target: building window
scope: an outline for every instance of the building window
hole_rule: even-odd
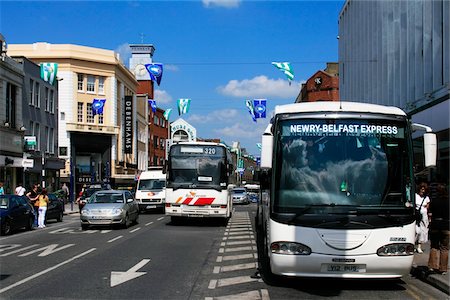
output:
[[[104,82],[105,78],[101,76],[100,75],[99,80],[98,93],[100,94],[104,94]]]
[[[51,152],[49,151],[50,149],[50,129],[47,125],[45,128],[45,137],[46,143],[45,148],[45,152],[47,153]]]
[[[29,104],[32,105],[33,105],[34,95],[34,82],[31,78],[30,80],[30,86],[29,84],[30,93]]]
[[[49,101],[50,91],[48,87],[45,87],[45,95],[44,93],[45,101],[45,109],[46,111],[50,111],[50,105]]]
[[[95,92],[95,77],[91,75],[88,75],[87,78],[87,92]]]
[[[59,147],[59,156],[67,156],[67,147]]]
[[[35,82],[35,98],[34,105],[39,108],[40,106],[40,86],[38,82]]]
[[[49,133],[50,137],[49,148],[49,152],[52,154],[54,154],[54,129],[52,128],[51,127]]]
[[[94,123],[94,117],[92,109],[92,103],[87,103],[87,116],[86,120],[88,120],[85,122],[90,123]]]
[[[78,76],[78,91],[84,91],[84,76],[85,75],[81,74],[76,75]]]
[[[163,138],[160,138],[160,148],[163,149],[164,149],[164,146],[165,142]]]
[[[154,141],[153,145],[155,149],[158,147],[158,138],[159,137],[155,136],[153,141]]]
[[[84,103],[80,102],[78,102],[77,113],[77,121],[80,123],[84,122],[83,121],[83,109]]]
[[[153,156],[153,165],[156,166],[158,165],[158,160],[157,156]]]
[[[40,151],[40,125],[39,123],[35,123],[34,132],[34,134],[33,134],[36,138],[36,144],[35,149],[38,151]]]
[[[49,111],[52,113],[54,113],[55,109],[54,111],[54,91],[52,88],[50,91],[50,95],[49,99],[50,103]]]
[[[15,128],[16,124],[16,86],[9,83],[7,83],[6,88],[6,122],[10,124],[8,125],[12,128]]]
[[[154,119],[154,123],[155,125],[159,125],[159,120],[157,116],[155,114]]]
[[[99,114],[98,117],[98,122],[99,124],[103,124],[104,123],[104,119],[103,114]]]

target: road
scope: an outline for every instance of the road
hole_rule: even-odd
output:
[[[127,229],[102,228],[84,231],[80,229],[79,218],[76,214],[65,216],[62,223],[49,223],[45,229],[16,233],[10,236],[0,238],[0,299],[213,299],[256,299],[318,299],[322,298],[345,299],[448,299],[447,295],[412,277],[407,277],[397,281],[313,280],[288,280],[281,286],[268,286],[261,279],[252,277],[256,270],[256,244],[252,225],[256,205],[236,207],[231,221],[226,225],[220,222],[202,220],[173,224],[163,214],[142,214],[138,223]]]

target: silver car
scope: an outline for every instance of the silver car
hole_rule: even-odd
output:
[[[138,205],[129,191],[117,190],[102,190],[94,193],[89,199],[81,211],[80,220],[81,218],[81,226],[83,230],[87,229],[89,226],[100,225],[121,225],[126,228],[133,222],[137,224],[139,215],[139,209]]]
[[[232,191],[232,200],[233,204],[249,204],[249,199],[245,188],[234,188]]]

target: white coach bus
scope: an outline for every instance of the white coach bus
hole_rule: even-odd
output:
[[[429,127],[411,123],[406,114],[399,108],[368,104],[347,102],[316,102],[291,104],[276,107],[273,118],[262,138],[261,169],[260,175],[261,193],[256,219],[259,269],[263,278],[267,283],[279,280],[282,276],[344,278],[398,278],[409,273],[413,261],[415,232],[412,131],[418,129],[424,130],[425,166],[436,165],[436,137]]]
[[[233,186],[231,182],[233,178],[233,166],[230,152],[224,144],[208,142],[180,142],[171,146],[169,152],[167,164],[166,199],[166,207],[165,211],[166,215],[171,216],[172,221],[176,221],[181,217],[217,217],[227,219],[231,217],[233,207],[230,192]]]

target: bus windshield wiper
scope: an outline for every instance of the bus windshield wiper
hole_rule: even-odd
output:
[[[302,216],[307,212],[313,208],[320,207],[335,207],[336,205],[335,203],[332,203],[328,204],[319,204],[311,205],[304,207],[296,212],[295,215],[288,220],[289,223],[297,221],[296,220],[296,219]]]

